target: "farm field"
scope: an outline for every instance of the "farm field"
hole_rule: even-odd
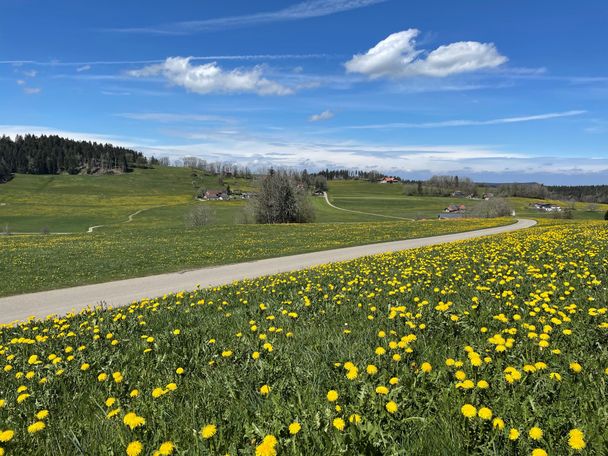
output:
[[[63,235],[0,236],[0,274],[5,280],[0,281],[0,296],[65,287],[195,268],[357,245],[467,231],[513,223],[512,219],[471,220],[454,221],[394,222],[293,224],[289,225],[215,225],[192,229],[146,227],[141,220],[114,229],[106,228],[98,232]]]
[[[143,301],[122,309],[95,309],[55,320],[27,322],[0,330],[1,383],[0,398],[1,446],[7,454],[56,455],[87,454],[210,454],[303,455],[307,454],[436,455],[606,454],[608,449],[606,396],[608,392],[608,351],[604,343],[608,329],[606,278],[608,229],[604,222],[557,223],[548,221],[541,226],[509,234],[360,259],[206,290],[190,291]]]
[[[86,232],[89,226],[110,224],[115,229],[133,213],[142,210],[133,220],[153,223],[158,227],[184,227],[184,215],[196,202],[193,197],[200,185],[209,188],[220,187],[217,177],[204,175],[198,170],[195,178],[190,168],[159,167],[154,169],[137,169],[130,173],[119,175],[85,176],[55,175],[18,175],[11,181],[0,186],[0,230],[7,226],[11,232],[39,232],[46,227],[51,233],[66,232]],[[234,190],[252,190],[252,180],[226,178],[224,182]],[[222,207],[218,212],[217,223],[234,223],[234,214]],[[231,202],[230,209],[239,206]]]
[[[464,198],[420,196],[407,196],[403,194],[403,186],[399,184],[380,184],[361,181],[343,181],[338,180],[329,182],[328,196],[331,202],[341,208],[377,214],[416,219],[421,218],[435,219],[449,204],[464,204],[469,212],[474,210],[481,201]],[[546,213],[530,208],[529,204],[539,201],[534,199],[526,198],[506,198],[518,217],[539,218],[552,218],[552,214]],[[324,202],[319,197],[320,202],[315,202],[321,217],[326,221],[337,221],[341,217],[348,217],[352,220],[359,220],[363,221],[378,218],[372,216],[332,210],[326,206],[321,208]],[[608,204],[598,204],[595,211],[588,211],[589,203],[574,203],[573,219],[590,220],[601,220],[608,209]],[[552,200],[541,200],[555,203],[567,208],[571,204]]]

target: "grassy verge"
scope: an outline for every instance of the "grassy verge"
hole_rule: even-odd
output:
[[[95,309],[61,319],[0,329],[0,356],[5,366],[0,373],[0,431],[4,438],[0,446],[10,454],[46,455],[101,454],[139,454],[182,454],[307,455],[311,454],[422,455],[483,455],[566,454],[584,446],[587,455],[608,453],[606,396],[608,392],[608,350],[604,343],[608,326],[606,278],[608,231],[604,223],[540,227],[505,235],[366,258],[194,292],[185,292],[112,310]]]
[[[511,223],[509,219],[491,220],[467,220],[444,222],[435,221],[421,222],[389,222],[289,225],[252,225],[210,226],[198,229],[153,229],[140,226],[89,234],[75,234],[60,236],[0,236],[0,296],[65,287],[195,268],[348,246],[457,232]]]

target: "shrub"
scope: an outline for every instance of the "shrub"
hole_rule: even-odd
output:
[[[215,212],[212,207],[207,204],[200,204],[195,206],[186,214],[185,218],[185,222],[186,226],[191,228],[203,226],[207,225],[211,223],[215,220]]]
[[[513,211],[505,199],[499,198],[491,198],[491,199],[482,201],[472,212],[472,216],[483,218],[491,218],[508,216],[512,215]]]
[[[259,192],[257,198],[252,201],[256,223],[305,223],[314,221],[314,211],[305,191],[304,186],[298,186],[294,178],[285,172],[271,170],[269,174],[262,179]]]

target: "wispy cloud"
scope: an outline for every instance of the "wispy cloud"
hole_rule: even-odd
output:
[[[116,116],[129,119],[154,122],[165,123],[201,122],[212,123],[233,123],[234,120],[226,117],[211,115],[189,114],[163,113],[157,112],[150,112],[146,113],[122,113],[116,114]]]
[[[388,129],[411,128],[435,128],[454,127],[477,126],[509,124],[527,122],[540,121],[566,117],[579,116],[588,112],[584,110],[572,110],[563,112],[556,112],[533,115],[500,118],[485,120],[451,120],[432,122],[408,122],[379,124],[359,125],[343,127],[349,129]]]
[[[156,26],[110,29],[110,31],[129,33],[160,34],[176,35],[244,27],[280,22],[300,20],[331,15],[347,11],[382,3],[389,0],[308,0],[279,10],[246,15],[232,16],[200,20],[178,22]]]
[[[35,87],[24,87],[23,90],[25,94],[29,95],[33,95],[41,93],[42,89]]]
[[[157,142],[148,138],[127,137],[120,135],[72,131],[59,128],[36,125],[19,125],[5,124],[0,126],[0,136],[5,135],[11,137],[28,134],[37,135],[55,135],[76,140],[93,141],[101,143],[112,143],[119,146],[134,148],[143,147],[147,147]]]
[[[64,61],[52,60],[48,61],[32,60],[0,60],[0,65],[7,65],[16,66],[27,65],[40,66],[63,67],[77,67],[77,71],[85,71],[89,70],[94,66],[112,66],[135,65],[144,65],[161,63],[166,59],[125,60],[100,60],[78,61]],[[248,54],[224,55],[192,56],[191,61],[216,61],[220,60],[249,61],[284,60],[332,59],[342,58],[343,56],[334,54],[318,53],[311,53],[307,54]]]
[[[309,119],[310,122],[315,122],[324,121],[332,119],[335,115],[332,111],[328,110],[322,112],[321,113],[312,115]]]

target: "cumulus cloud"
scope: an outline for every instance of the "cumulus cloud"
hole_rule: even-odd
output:
[[[392,34],[369,50],[364,54],[357,54],[350,60],[345,63],[347,72],[363,74],[373,79],[384,77],[395,78],[404,78],[416,76],[441,77],[462,73],[497,67],[507,62],[507,58],[499,53],[493,43],[482,43],[474,41],[464,41],[443,45],[429,52],[416,48],[415,38],[419,35],[420,31],[416,29],[409,29],[404,31]]]
[[[309,119],[309,121],[314,122],[316,122],[328,120],[332,119],[335,115],[332,111],[328,110],[322,112],[321,113],[312,115]]]
[[[184,88],[189,91],[201,94],[220,93],[255,93],[259,95],[288,95],[293,93],[293,89],[287,87],[263,77],[263,70],[260,65],[249,69],[242,69],[224,70],[215,62],[198,65],[191,65],[192,57],[169,57],[164,62],[147,66],[141,69],[129,71],[129,75],[139,78],[157,76],[162,76],[170,83]]]

